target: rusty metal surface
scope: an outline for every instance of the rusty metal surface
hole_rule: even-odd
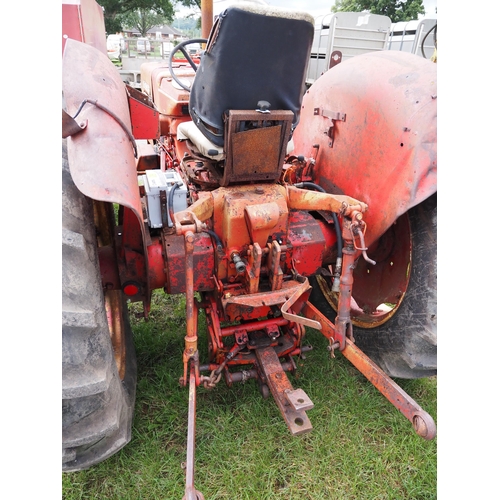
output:
[[[134,250],[142,254],[142,269],[137,271],[148,289],[148,256],[146,252],[148,238],[142,215],[142,209],[138,186],[133,146],[130,140],[131,124],[125,87],[116,69],[107,56],[89,45],[68,39],[63,58],[63,90],[67,111],[70,116],[75,116],[83,102],[90,99],[97,102],[99,106],[87,104],[81,108],[78,117],[79,121],[88,121],[85,130],[67,139],[69,167],[75,184],[80,191],[91,199],[119,204],[129,209],[134,215],[135,221],[131,223],[135,235],[131,235],[134,241],[139,240],[139,245],[134,243]],[[101,107],[111,111],[113,115],[103,111]],[[78,74],[80,78],[73,78]]]
[[[152,272],[152,283],[155,276],[161,277],[160,270],[160,266],[164,266],[166,277],[166,281],[160,286],[165,286],[167,292],[171,294],[182,293],[186,292],[184,237],[175,235],[165,235],[163,245],[165,258],[158,252],[154,253],[157,260],[149,267],[158,270],[157,274]],[[194,247],[193,264],[196,271],[194,278],[194,289],[197,291],[206,291],[214,289],[215,285],[213,278],[215,272],[215,268],[213,244],[210,237],[207,233],[199,233],[194,236],[195,240]]]
[[[83,107],[78,117],[79,121],[87,120],[88,124],[85,130],[77,135],[68,139],[68,150],[70,170],[75,183],[84,194],[93,199],[118,203],[132,209],[142,222],[142,213],[136,175],[136,166],[132,147],[129,137],[116,120],[111,116],[95,106],[89,104]],[[87,45],[68,39],[63,59],[63,90],[68,114],[74,116],[84,100],[92,99],[113,112],[130,131],[131,127],[127,96],[124,85],[117,70],[106,55]],[[76,74],[81,76],[77,79],[73,78]]]
[[[304,97],[300,123],[294,133],[294,154],[313,158],[317,151],[314,146],[319,146],[313,173],[313,181],[332,193],[336,189],[368,204],[369,208],[365,218],[369,228],[366,238],[367,245],[378,239],[399,216],[428,197],[437,190],[437,72],[436,64],[409,53],[394,51],[380,51],[375,53],[361,55],[343,62],[321,76],[308,91]],[[330,119],[314,114],[315,107],[344,112],[346,116],[345,122],[336,121],[333,148],[328,147],[330,139],[325,133],[333,125]]]
[[[378,263],[374,266],[362,259],[358,260],[354,273],[354,280],[352,294],[359,309],[351,311],[352,319],[354,325],[366,328],[375,327],[385,321],[397,311],[397,307],[404,298],[411,275],[412,251],[412,244],[409,220],[407,214],[403,214],[378,240],[369,247],[368,255]],[[378,307],[384,304],[390,304],[394,306],[390,312]]]
[[[430,440],[434,438],[436,434],[436,426],[434,421],[430,415],[426,412],[399,386],[386,374],[349,339],[346,339],[346,346],[342,353],[393,405],[412,423],[413,427],[417,434],[425,439]]]
[[[365,212],[369,207],[363,202],[349,196],[343,195],[338,195],[302,189],[287,185],[287,198],[289,208],[300,210],[327,210],[343,215],[350,216],[354,211]]]
[[[285,390],[284,395],[290,405],[297,411],[306,411],[313,408],[314,404],[304,390],[299,388],[294,390]]]
[[[188,420],[187,448],[186,451],[186,462],[185,495],[183,496],[183,500],[204,500],[204,496],[200,492],[196,490],[194,484],[195,462],[195,447],[196,425],[196,379],[194,362],[192,362],[190,367],[189,386]]]
[[[164,259],[163,246],[159,238],[154,238],[147,249],[149,266],[149,274],[150,282],[149,280],[150,289],[152,290],[165,287],[167,284],[167,280],[166,267]]]
[[[119,375],[121,380],[123,380],[125,376],[126,366],[126,349],[125,334],[126,326],[123,321],[123,300],[120,291],[116,290],[105,291],[104,297],[105,299],[105,309],[113,347],[113,352]]]
[[[269,347],[258,349],[255,351],[259,366],[263,373],[267,384],[290,431],[294,435],[299,435],[312,431],[312,425],[304,409],[296,409],[290,402],[285,392],[291,393],[294,390],[286,374],[283,370],[280,361],[273,348]],[[312,407],[312,401],[308,407]]]
[[[297,316],[301,310],[309,295],[311,288],[307,279],[306,279],[300,284],[296,283],[295,289],[289,296],[286,302],[281,306],[281,313],[284,318],[292,322],[304,325],[321,331],[321,325],[317,320],[306,317]]]
[[[230,321],[245,319],[254,319],[266,315],[269,307],[275,305],[282,305],[300,288],[300,296],[303,292],[302,288],[304,285],[294,281],[288,281],[283,283],[282,289],[274,291],[257,293],[250,295],[244,294],[234,295],[230,292],[226,293],[221,300],[226,317]],[[307,282],[306,286],[309,286]]]
[[[189,101],[189,93],[174,82],[167,63],[165,62],[153,62],[141,64],[141,85],[144,92],[152,97],[156,108],[164,117],[185,117],[186,120],[190,120],[188,105]],[[173,68],[176,72],[176,76],[184,81],[192,83],[195,73],[189,65],[178,62],[173,62]]]
[[[221,186],[250,182],[266,182],[277,181],[280,177],[286,150],[286,145],[289,139],[293,113],[289,111],[272,111],[265,114],[254,111],[230,110],[225,126],[224,149],[226,153],[226,158]],[[247,130],[242,130],[242,125],[248,126],[245,122],[250,122],[254,128]]]

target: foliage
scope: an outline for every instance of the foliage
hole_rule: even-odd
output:
[[[334,12],[357,12],[368,11],[373,14],[383,15],[389,17],[393,23],[418,19],[418,14],[425,14],[425,8],[423,4],[423,0],[336,0],[335,5],[330,9]]]
[[[201,17],[192,17],[196,14],[191,14],[184,18],[176,18],[171,26],[181,31],[189,38],[199,38],[201,35]]]
[[[196,7],[200,9],[201,11],[201,0],[179,0],[178,3],[179,3],[186,7]]]
[[[138,9],[122,15],[122,22],[124,27],[137,29],[144,38],[147,33],[152,27],[170,23],[172,19],[161,14],[159,14],[151,10],[143,9]]]
[[[127,17],[133,12],[142,11],[155,14],[162,17],[164,21],[171,22],[174,17],[174,9],[173,4],[176,0],[98,0],[98,3],[103,7],[104,13],[105,28],[107,33],[115,33],[123,31]]]

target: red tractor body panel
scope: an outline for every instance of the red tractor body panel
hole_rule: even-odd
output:
[[[369,209],[365,216],[368,229],[366,239],[367,245],[377,240],[398,217],[437,191],[437,65],[416,55],[393,51],[380,51],[355,57],[336,66],[320,77],[305,94],[301,114],[301,120],[294,134],[294,154],[314,156],[313,146],[317,144],[319,148],[313,172],[313,180],[331,193],[347,194],[368,204]]]
[[[62,5],[62,48],[63,54],[67,39],[72,39],[80,41],[92,46],[107,55],[103,10],[94,0],[65,0]]]

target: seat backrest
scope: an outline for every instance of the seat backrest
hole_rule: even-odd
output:
[[[271,110],[288,110],[293,112],[292,131],[298,123],[302,98],[305,91],[305,78],[314,32],[314,18],[306,13],[247,3],[229,7],[221,13],[214,24],[192,86],[190,96],[190,113],[194,122],[204,135],[218,146],[224,146],[224,115],[230,110],[256,110],[258,101],[268,101]]]

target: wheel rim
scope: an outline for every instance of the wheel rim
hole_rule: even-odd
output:
[[[354,274],[354,279],[352,291],[353,300],[351,310],[351,320],[353,325],[363,328],[375,328],[385,323],[396,313],[404,298],[410,280],[412,256],[411,229],[408,215],[404,214],[374,243],[369,247],[367,254],[378,263],[374,266],[369,264],[363,259],[359,257]],[[331,291],[331,286],[323,276],[317,275],[317,282],[326,299],[336,311],[338,294]]]

